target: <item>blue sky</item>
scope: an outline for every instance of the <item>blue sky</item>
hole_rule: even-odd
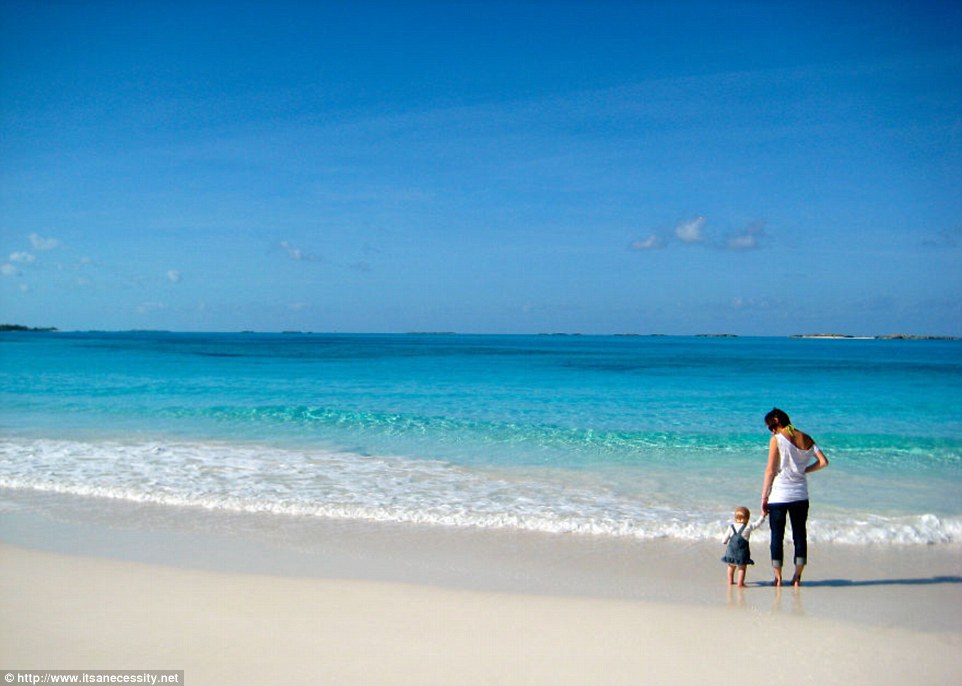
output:
[[[0,321],[69,329],[544,332],[782,335],[805,332],[962,334],[962,4],[955,2],[403,2],[59,2],[3,0],[0,11]]]

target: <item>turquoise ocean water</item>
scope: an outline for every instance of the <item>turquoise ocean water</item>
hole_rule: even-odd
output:
[[[811,539],[879,545],[962,544],[962,342],[665,337],[111,333],[8,333],[0,335],[0,496],[62,493],[81,498],[146,503],[187,511],[197,508],[277,516],[511,529],[617,537],[715,540],[735,505],[757,506],[769,435],[761,418],[774,405],[788,411],[796,425],[814,436],[832,464],[811,478]]]

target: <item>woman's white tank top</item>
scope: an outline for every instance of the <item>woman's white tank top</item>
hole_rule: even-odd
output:
[[[769,498],[769,503],[787,503],[808,499],[807,477],[805,471],[806,467],[816,460],[815,453],[818,447],[814,444],[807,450],[803,450],[794,445],[788,438],[781,433],[777,433],[776,437],[780,458],[778,470],[774,478]]]

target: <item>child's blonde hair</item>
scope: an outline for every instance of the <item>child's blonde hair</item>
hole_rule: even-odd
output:
[[[740,516],[746,520],[746,521],[750,519],[750,510],[746,507],[740,506],[735,509],[735,513],[736,520]]]

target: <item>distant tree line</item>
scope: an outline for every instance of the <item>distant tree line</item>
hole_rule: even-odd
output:
[[[55,327],[29,327],[21,325],[11,324],[0,324],[0,332],[16,331],[27,332],[51,332],[59,330]]]

